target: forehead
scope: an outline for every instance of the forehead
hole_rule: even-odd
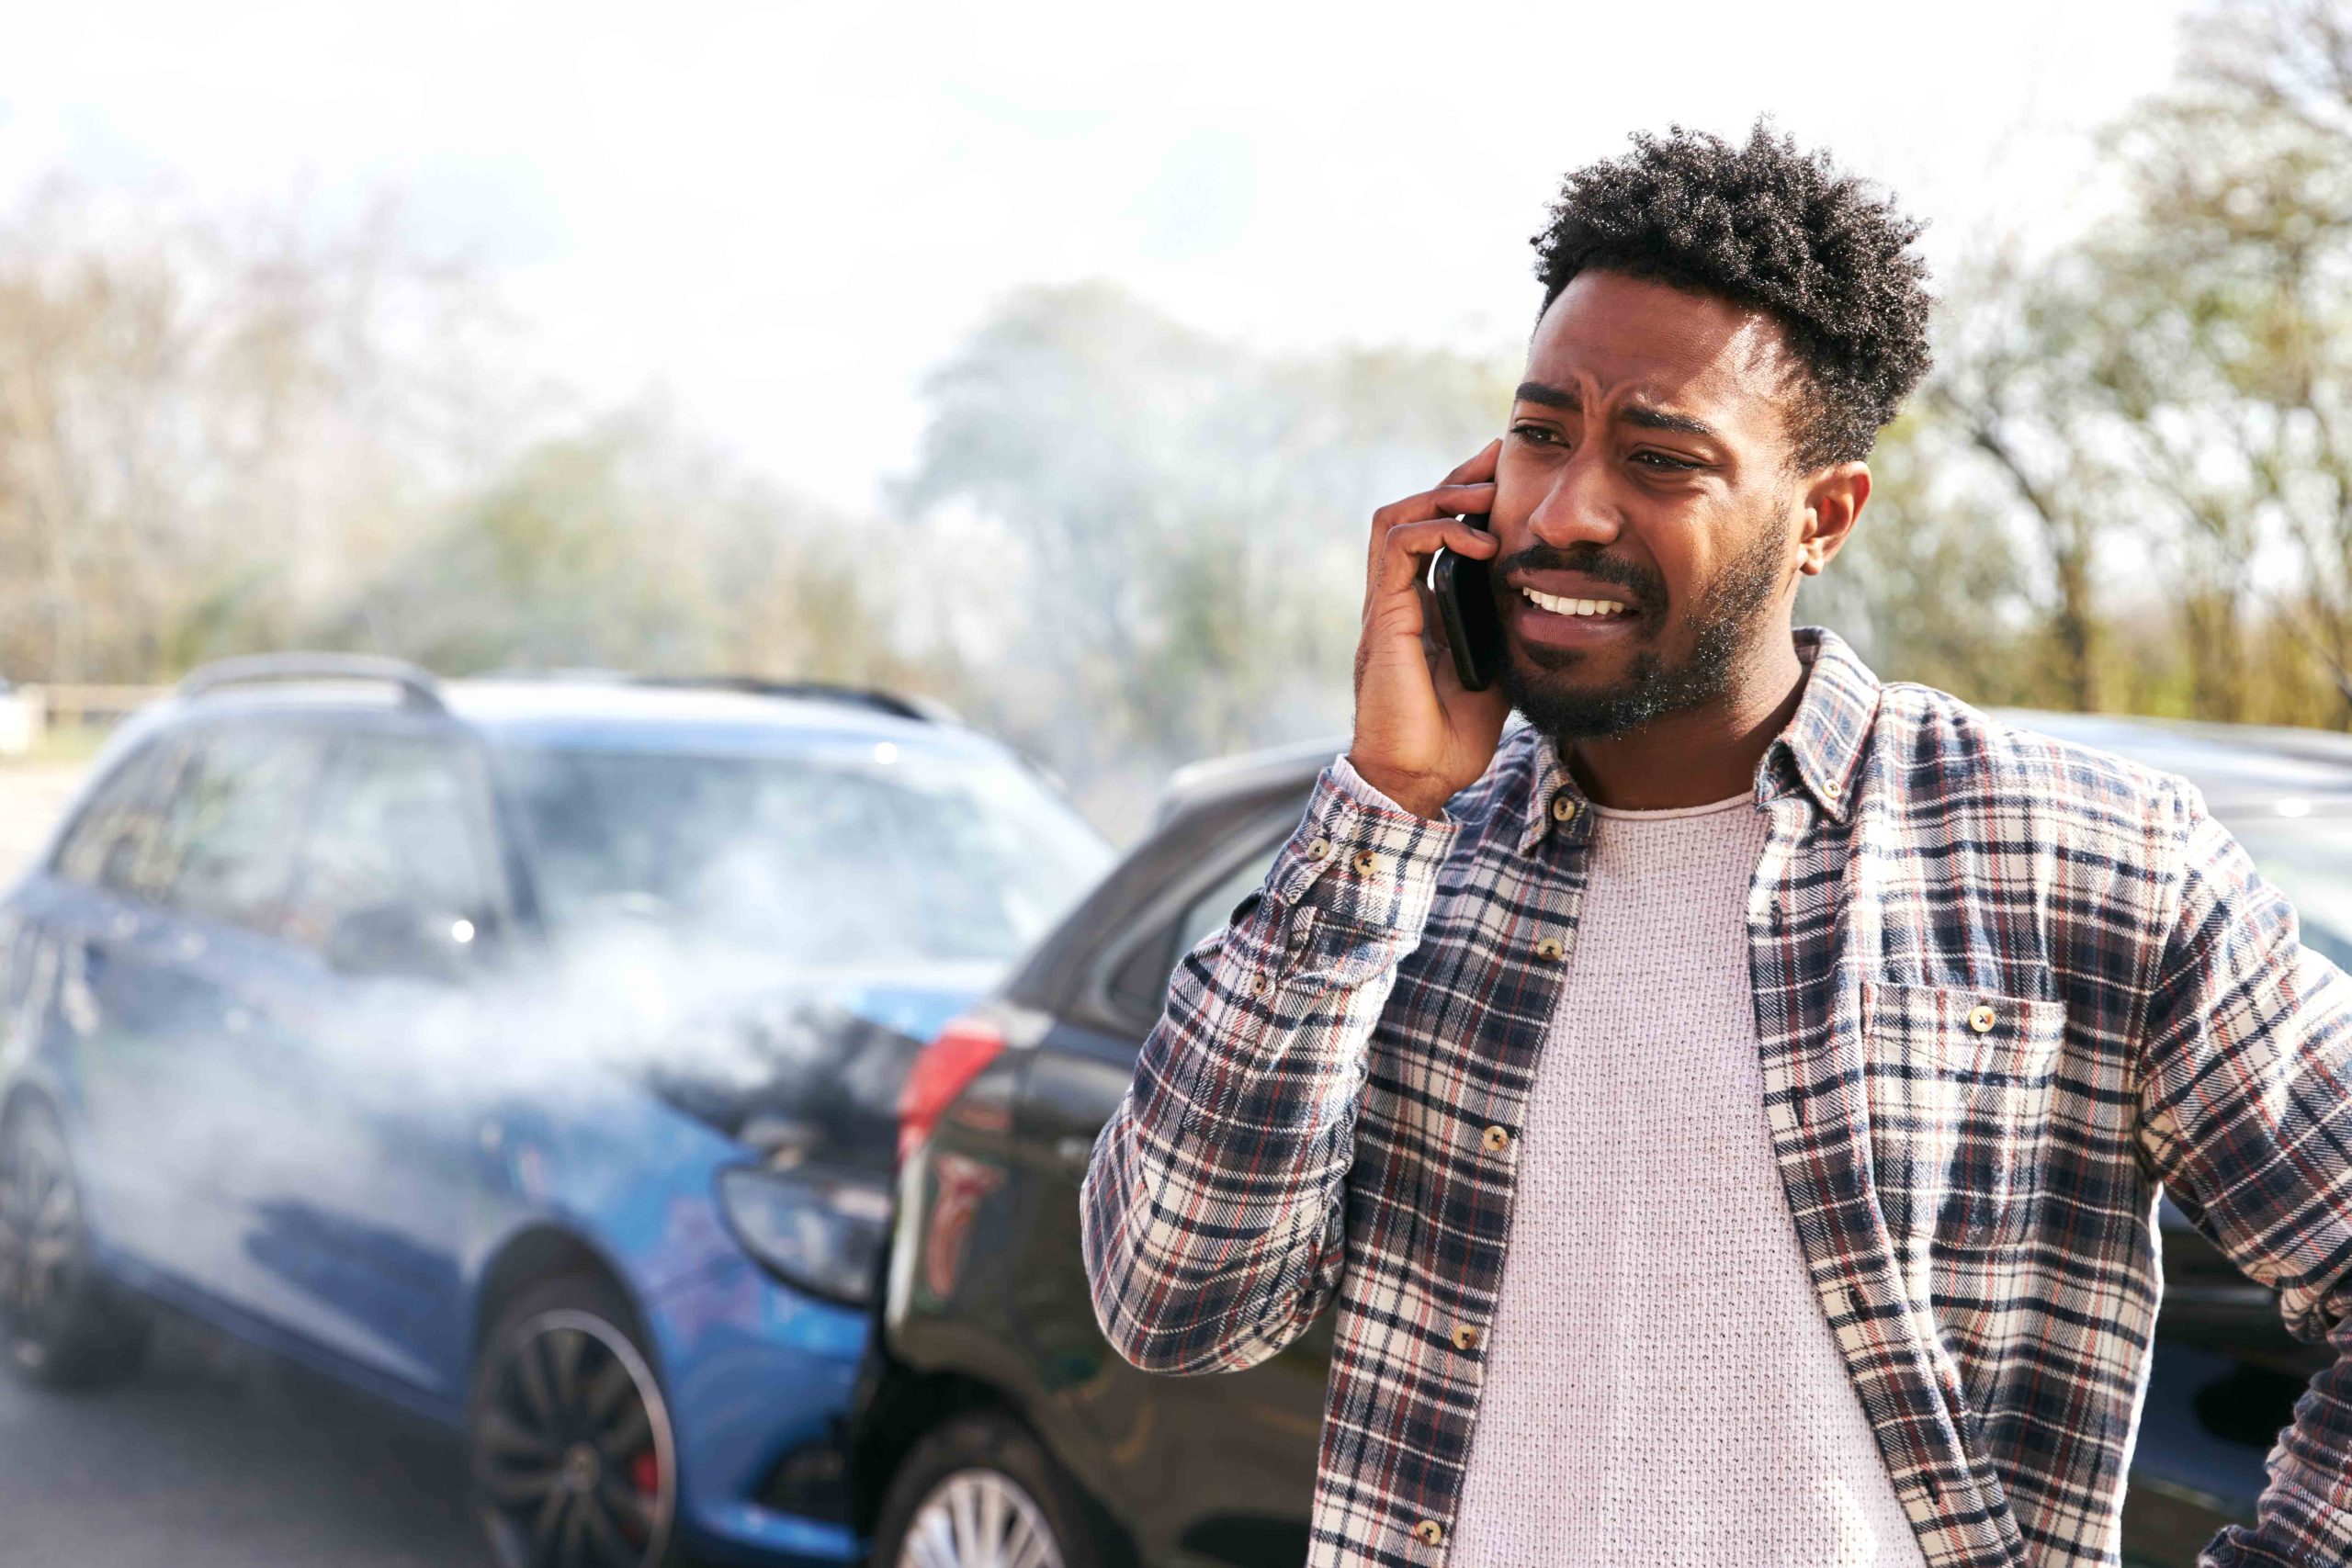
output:
[[[1617,273],[1595,270],[1579,274],[1544,313],[1530,345],[1526,378],[1612,401],[1624,398],[1695,416],[1726,433],[1778,436],[1783,427],[1778,406],[1789,384],[1787,344],[1779,324],[1761,312],[1722,299]]]

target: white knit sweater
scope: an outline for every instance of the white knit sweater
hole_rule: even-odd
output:
[[[1767,827],[1747,795],[1713,806],[1656,813],[1596,809],[1588,885],[1562,996],[1527,1108],[1510,1242],[1448,1568],[1638,1563],[1664,1568],[1917,1568],[1924,1562],[1807,1276],[1769,1143],[1749,979],[1744,907]]]

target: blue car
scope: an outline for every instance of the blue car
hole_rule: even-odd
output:
[[[1001,746],[898,698],[843,690],[581,677],[446,682],[391,661],[302,656],[211,665],[119,731],[42,857],[0,906],[0,1346],[19,1375],[64,1385],[131,1372],[154,1304],[173,1307],[462,1432],[480,1517],[503,1564],[650,1568],[683,1554],[820,1564],[863,1557],[845,1455],[885,1258],[899,1097],[922,1044],[1073,905],[1109,862],[1108,847],[1045,779]]]

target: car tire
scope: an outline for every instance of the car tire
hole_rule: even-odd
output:
[[[1029,1430],[1005,1416],[983,1410],[956,1416],[926,1434],[900,1464],[880,1510],[870,1568],[965,1568],[971,1564],[1019,1562],[1039,1568],[1098,1568],[1100,1558],[1074,1490]]]
[[[618,1288],[601,1275],[576,1272],[531,1282],[503,1305],[484,1339],[470,1381],[466,1434],[468,1469],[474,1510],[501,1568],[667,1568],[675,1562],[677,1470],[673,1427],[635,1313]]]
[[[129,1377],[144,1359],[150,1326],[148,1315],[95,1268],[80,1186],[62,1127],[46,1103],[27,1098],[15,1103],[0,1122],[0,1351],[17,1374],[39,1385],[86,1389]]]

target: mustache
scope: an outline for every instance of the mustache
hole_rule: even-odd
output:
[[[1491,577],[1499,596],[1521,573],[1542,570],[1567,571],[1583,574],[1629,592],[1640,612],[1654,613],[1664,608],[1667,590],[1660,575],[1624,559],[1606,555],[1599,545],[1587,543],[1563,547],[1536,543],[1493,562]]]

